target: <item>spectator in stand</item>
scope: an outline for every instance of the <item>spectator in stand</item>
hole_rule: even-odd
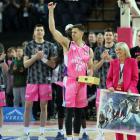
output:
[[[104,43],[104,37],[102,33],[98,33],[96,38],[97,42],[96,40],[97,46],[98,47],[103,47]]]
[[[112,59],[116,58],[115,48],[114,37],[114,33],[112,29],[111,28],[107,28],[106,30],[105,28],[104,35],[105,42],[103,47],[97,47],[94,52],[94,59],[95,69],[98,70],[99,75],[100,79],[100,83],[99,88],[103,89],[106,88],[106,79],[107,73],[110,63],[109,63]]]
[[[27,69],[24,68],[23,61],[23,49],[21,47],[17,47],[16,52],[16,57],[12,62],[11,66],[10,67],[10,72],[13,76],[13,89],[14,103],[14,107],[19,107],[21,103],[24,108],[25,102],[25,91],[26,83]]]
[[[48,27],[48,12],[47,3],[46,5],[45,0],[39,0],[39,2],[35,4],[36,11],[37,13],[36,14],[37,18],[37,22],[40,22],[38,23],[45,25],[43,26]]]
[[[6,86],[6,98],[7,106],[13,106],[13,75],[11,75],[9,70],[8,70],[7,74],[7,78],[6,83],[7,81]],[[10,47],[7,51],[6,62],[8,66],[8,68],[10,68],[12,62],[16,56],[16,49],[14,47]]]
[[[22,31],[30,31],[32,30],[35,23],[35,10],[34,5],[30,2],[28,1],[30,0],[22,0],[20,5],[19,12],[19,19],[20,27]]]
[[[5,6],[4,5],[3,18],[3,26],[5,31],[14,31],[14,32],[18,30],[19,29],[18,16],[18,12],[20,5],[15,1],[17,0],[9,0]]]
[[[7,52],[7,56],[6,61],[9,66],[12,62],[12,61],[16,56],[16,48],[15,47],[12,47],[8,48]]]
[[[94,51],[97,46],[96,41],[97,41],[96,38],[96,34],[94,32],[90,32],[88,36],[88,43],[90,47],[91,49],[92,47],[93,53]]]
[[[139,92],[140,95],[140,30],[138,30],[137,33],[137,41],[138,45],[135,47],[130,49],[130,51],[132,58],[135,58],[137,60],[139,72],[139,78],[137,88]]]

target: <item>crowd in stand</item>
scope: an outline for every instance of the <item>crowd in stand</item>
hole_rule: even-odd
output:
[[[43,24],[47,29],[48,27],[48,14],[47,3],[51,1],[48,0],[4,0],[0,1],[0,23],[1,29],[0,31],[23,31],[27,32],[28,31],[32,31],[35,24],[39,23]],[[62,1],[56,0],[58,7],[56,10],[57,11],[56,18],[59,22],[57,23],[61,30],[66,25],[69,23],[80,23],[84,21],[89,15],[91,11],[91,8],[95,5],[95,1],[89,0],[83,1],[85,0],[75,1]]]

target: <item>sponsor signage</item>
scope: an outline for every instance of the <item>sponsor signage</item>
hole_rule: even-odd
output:
[[[12,107],[3,107],[3,110],[4,122],[23,122],[24,120],[24,108],[22,107],[16,107],[18,108]],[[32,120],[34,120],[33,117],[32,118],[31,116]]]

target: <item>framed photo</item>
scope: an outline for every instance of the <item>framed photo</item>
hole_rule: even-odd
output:
[[[114,92],[112,93],[107,90],[101,90],[100,93],[99,107],[97,119],[97,128],[102,129],[104,132],[107,131],[118,133],[121,133],[133,135],[140,135],[140,96],[139,94],[135,94],[123,92]]]

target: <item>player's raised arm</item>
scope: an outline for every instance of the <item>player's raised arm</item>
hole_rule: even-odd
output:
[[[64,49],[64,51],[67,51],[67,49],[69,45],[70,40],[62,35],[57,29],[56,31],[55,25],[54,14],[54,10],[56,6],[56,3],[51,2],[48,4],[49,14],[49,27],[50,31],[52,34],[55,40],[61,44]]]

